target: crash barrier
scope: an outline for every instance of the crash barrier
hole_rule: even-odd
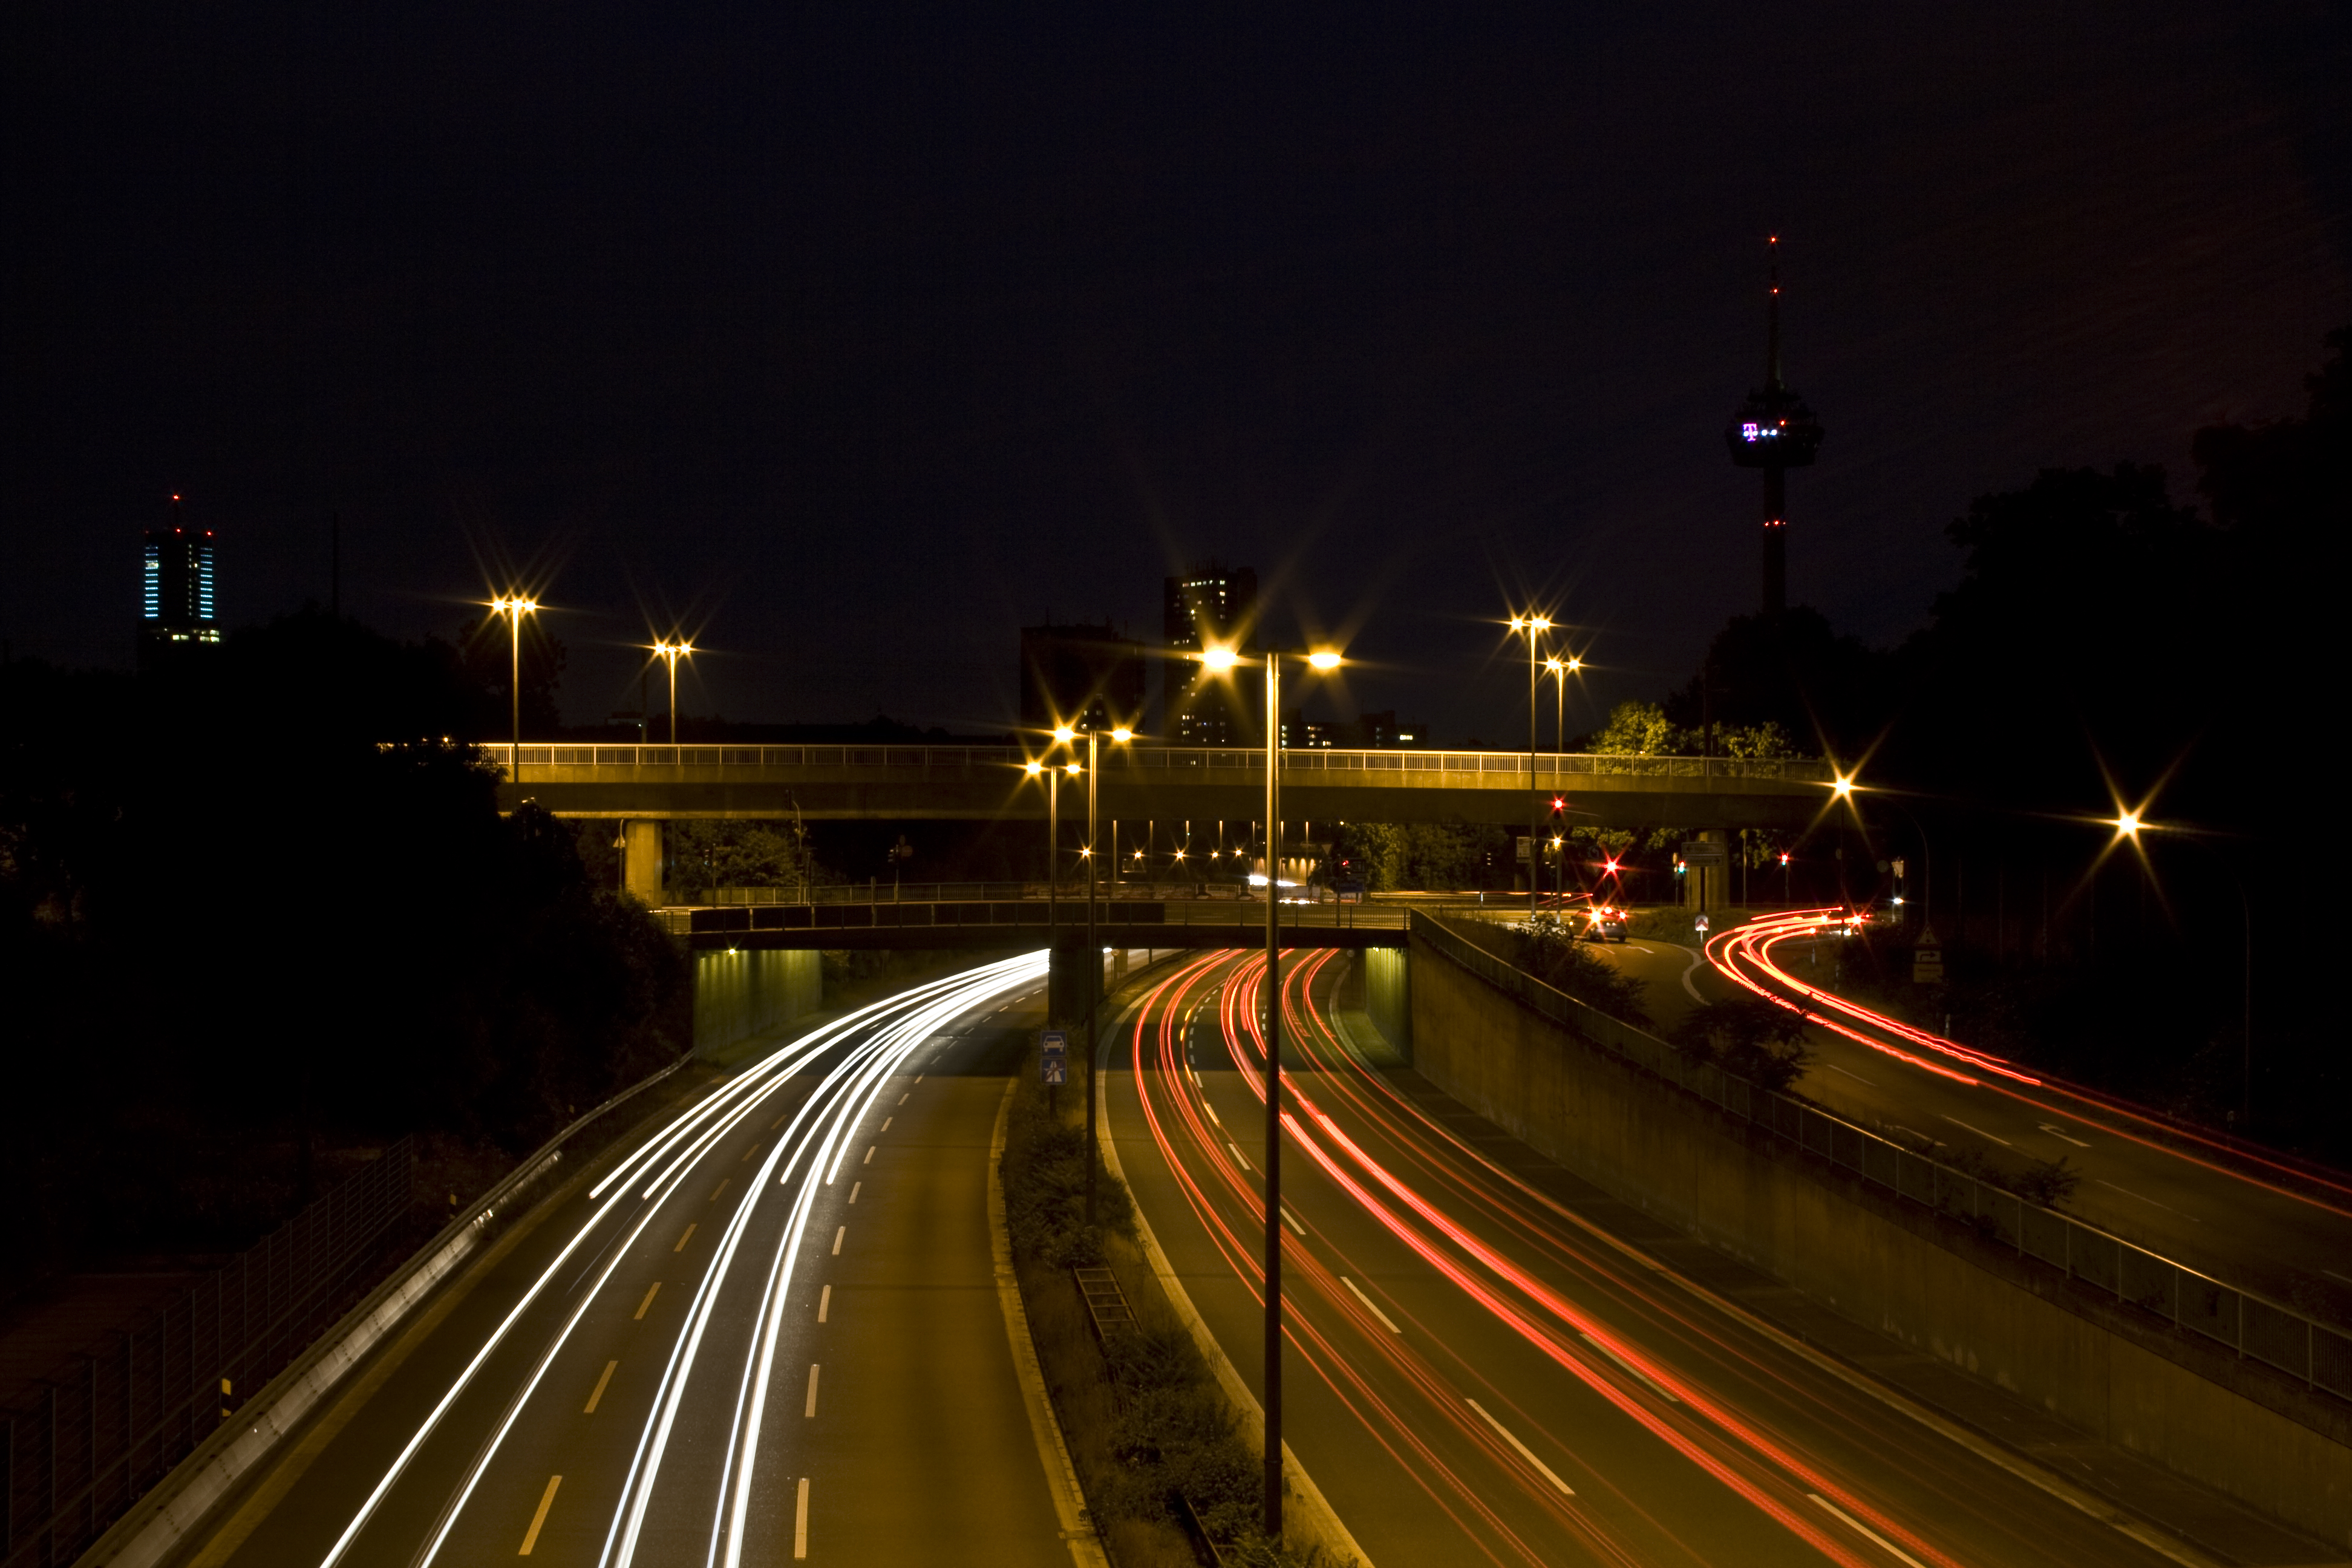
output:
[[[354,1367],[405,1321],[409,1313],[461,1264],[499,1237],[554,1184],[645,1114],[639,1099],[695,1060],[688,1054],[624,1089],[561,1131],[453,1220],[394,1275],[314,1341],[253,1395],[250,1402],[214,1418],[213,1427],[142,1495],[131,1491],[113,1522],[78,1560],[62,1539],[39,1556],[12,1555],[5,1568],[76,1563],[77,1568],[146,1568],[164,1559],[256,1466],[268,1459]]]
[[[1693,1061],[1667,1043],[1538,981],[1433,919],[1415,911],[1410,935],[1559,1026],[1743,1121],[1832,1163],[1907,1202],[1969,1223],[1978,1235],[2164,1321],[2342,1400],[2352,1401],[2352,1334],[2280,1302],[2220,1280],[1919,1153],[1789,1096],[1759,1088],[1712,1064]]]

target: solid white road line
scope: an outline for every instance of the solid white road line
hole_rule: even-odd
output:
[[[618,1364],[617,1360],[609,1361],[600,1376],[583,1410],[583,1414],[593,1414],[597,1407],[613,1374]]]
[[[1809,1500],[1892,1555],[1913,1568],[1925,1568],[1916,1560],[1817,1493],[1807,1493]]]
[[[831,1289],[830,1283],[822,1288],[816,1321],[821,1323],[828,1321]]]
[[[810,1478],[803,1477],[798,1479],[795,1513],[793,1557],[797,1560],[804,1560],[808,1554],[808,1525],[810,1489]]]
[[[2013,1147],[2010,1141],[1999,1137],[1949,1115],[1939,1113],[1939,1118],[1952,1124],[2006,1147]]]
[[[1658,1395],[1671,1403],[1680,1403],[1679,1398],[1588,1332],[1580,1332],[1580,1337],[1594,1349],[1646,1386]]]
[[[2107,1187],[2111,1190],[2172,1213],[2178,1214],[2197,1223],[2203,1223],[2194,1215],[2104,1179],[2095,1179],[2097,1184]]]
[[[1529,1464],[1538,1471],[1565,1496],[1574,1497],[1573,1489],[1512,1433],[1474,1399],[1467,1399],[1466,1403]]]
[[[804,1416],[812,1419],[815,1413],[818,1395],[820,1363],[812,1363],[809,1373]]]
[[[530,1556],[542,1528],[562,1479],[561,1474],[551,1477],[540,1501],[520,1549],[519,1556]]]
[[[840,1255],[845,1235],[845,1225],[837,1227],[836,1235],[832,1248],[832,1255],[836,1256]]]
[[[1342,1282],[1360,1301],[1392,1333],[1401,1334],[1402,1331],[1361,1289],[1347,1277],[1340,1277]]]

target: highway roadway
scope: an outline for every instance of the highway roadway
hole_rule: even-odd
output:
[[[2216,1278],[2352,1323],[2352,1185],[2340,1174],[2238,1150],[2113,1098],[2096,1095],[1850,1004],[1832,993],[1832,981],[1855,939],[1828,934],[1816,918],[1768,916],[1713,936],[1706,949],[1646,940],[1592,946],[1646,984],[1646,1002],[1659,1028],[1669,1027],[1692,1002],[1760,993],[1796,1005],[1818,1022],[1806,1032],[1813,1059],[1800,1091],[1833,1113],[1941,1150],[1971,1150],[2014,1172],[2032,1162],[2064,1160],[2082,1178],[2062,1208],[2085,1221]]]
[[[990,1144],[1007,1082],[1042,1012],[1043,953],[929,984],[824,1026],[739,1071],[690,1108],[634,1137],[501,1241],[374,1360],[179,1563],[257,1568],[411,1568],[530,1559],[574,1568],[793,1562],[1066,1565],[1072,1561],[1015,1373],[995,1280],[984,1192]]]
[[[1374,1563],[1773,1565],[2134,1564],[2203,1561],[2142,1525],[2104,1521],[2109,1510],[1746,1312],[1683,1267],[1622,1241],[1588,1218],[1580,1185],[1406,1074],[1376,1068],[1343,1040],[1329,1001],[1344,956],[1301,952],[1286,973],[1291,1098],[1286,1103],[1286,1431],[1292,1448]],[[1139,1203],[1201,1316],[1252,1388],[1260,1386],[1262,960],[1223,953],[1166,965],[1114,1030],[1105,1100],[1109,1131]]]

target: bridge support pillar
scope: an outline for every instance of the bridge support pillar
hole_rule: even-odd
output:
[[[1694,868],[1700,881],[1700,908],[1710,910],[1720,910],[1730,903],[1731,872],[1728,858],[1730,851],[1727,844],[1725,863],[1719,866],[1711,865]],[[1727,833],[1721,829],[1704,829],[1697,836],[1701,841],[1720,844],[1727,843]]]
[[[624,823],[625,889],[651,907],[660,907],[666,900],[663,883],[662,824],[658,819],[632,819]]]

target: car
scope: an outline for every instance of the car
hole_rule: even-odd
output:
[[[1583,934],[1591,940],[1622,942],[1628,941],[1628,915],[1623,909],[1596,905],[1588,911],[1586,927]]]

